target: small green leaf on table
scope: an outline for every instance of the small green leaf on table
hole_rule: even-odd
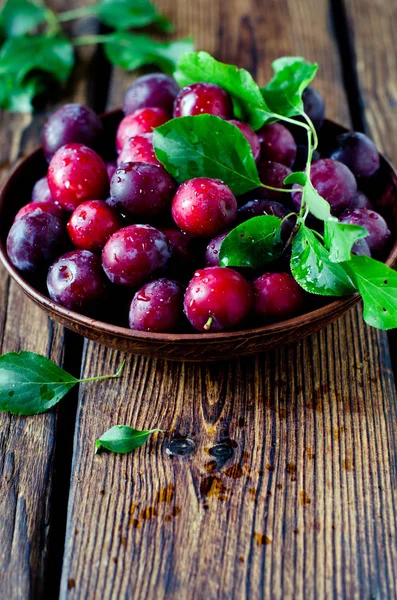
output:
[[[120,377],[123,368],[124,362],[116,374],[95,377],[86,379],[77,379],[44,356],[31,352],[23,351],[18,353],[10,352],[0,356],[0,412],[9,412],[16,415],[35,415],[47,411],[59,402],[76,383],[87,381],[95,381]]]
[[[181,56],[174,76],[178,83],[182,86],[200,82],[207,82],[215,84],[226,90],[232,97],[237,118],[244,119],[256,130],[266,123],[276,120],[274,115],[264,100],[259,87],[253,79],[250,73],[244,69],[240,69],[235,66],[219,62],[206,52],[202,51]]]
[[[344,264],[346,268],[349,272],[363,300],[364,308],[363,316],[367,324],[380,329],[386,330],[397,328],[397,273],[391,268],[383,263],[366,256],[356,256],[352,255],[350,260]]]
[[[105,450],[112,452],[121,454],[128,453],[134,450],[145,443],[150,436],[154,433],[163,431],[159,429],[145,430],[137,430],[125,425],[116,425],[111,428],[102,435],[95,443],[95,453]]]
[[[355,288],[349,276],[343,266],[337,263],[331,262],[328,252],[313,232],[313,231],[304,225],[301,225],[298,232],[293,241],[292,245],[291,268],[292,274],[301,287],[307,291],[312,293],[329,296],[341,296],[351,294],[355,292]]]
[[[22,36],[35,27],[42,23],[46,20],[46,7],[24,0],[7,0],[0,10],[0,38],[10,38]]]
[[[193,178],[202,176],[220,179],[230,187],[234,194],[239,195],[261,185],[253,156],[246,138],[236,126],[216,116],[204,114],[196,116],[174,119],[155,129],[154,134],[154,147],[157,158],[165,167],[170,174],[180,183]]]
[[[265,86],[261,90],[263,96],[269,109],[275,113],[287,117],[291,117],[304,113],[302,94],[305,89],[313,79],[319,66],[315,63],[313,64],[301,57],[282,57],[272,62],[272,66],[274,73],[272,80]]]
[[[252,218],[238,226],[229,233],[224,240],[221,246],[220,253],[220,262],[221,266],[230,267],[244,267],[259,268],[269,263],[274,261],[279,257],[283,247],[281,239],[281,219],[270,215],[265,215]]]
[[[143,34],[135,34],[124,32],[115,32],[106,36],[105,47],[105,52],[110,62],[128,71],[132,71],[145,65],[154,65],[166,72],[172,74],[180,57],[194,48],[191,39],[186,39],[169,42],[160,42],[152,39],[148,36]]]
[[[326,248],[330,251],[329,258],[332,262],[340,263],[350,260],[352,247],[357,240],[365,238],[368,234],[368,231],[364,228],[356,225],[337,222],[326,222],[324,226],[324,241]]]

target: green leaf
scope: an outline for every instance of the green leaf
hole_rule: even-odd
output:
[[[97,453],[104,449],[111,452],[124,454],[132,451],[145,443],[151,434],[162,431],[160,429],[146,430],[137,430],[128,426],[120,425],[116,425],[104,433],[95,443],[95,452]]]
[[[363,316],[367,324],[380,329],[386,330],[397,328],[397,274],[393,269],[382,263],[366,256],[356,256],[352,255],[350,260],[343,264],[351,275],[354,282],[363,300],[364,306],[364,311]]]
[[[290,174],[285,178],[283,183],[286,185],[298,184],[302,186],[305,186],[307,182],[307,177],[306,173],[302,172],[294,172]]]
[[[331,215],[329,203],[319,194],[312,184],[308,177],[304,186],[303,185],[302,197],[302,201],[309,209],[312,214],[319,219],[323,221],[338,221],[338,219]]]
[[[58,81],[63,82],[67,80],[69,76],[74,63],[74,58],[73,47],[70,42],[63,38],[55,36],[27,36],[19,38],[13,38],[7,41],[3,46],[0,53],[0,76],[7,75],[12,75],[18,83],[22,82],[26,75],[33,71],[44,71],[50,74]]]
[[[146,65],[155,65],[164,71],[171,74],[175,69],[177,62],[183,54],[192,50],[193,46],[191,39],[178,40],[173,42],[159,42],[143,34],[133,34],[121,32],[116,32],[107,36],[107,41],[105,44],[105,51],[108,58],[114,65],[121,67],[127,71],[131,71]]]
[[[41,76],[37,74],[37,76],[28,77],[21,83],[16,83],[13,77],[7,76],[0,77],[0,108],[13,112],[24,113],[31,113],[33,110],[32,102],[34,98],[45,90],[45,84]]]
[[[0,411],[20,415],[32,415],[41,413],[46,411],[59,402],[68,391],[79,381],[45,357],[31,352],[25,352],[9,353],[0,356]]]
[[[73,47],[66,39],[54,36],[24,36],[26,37],[11,38],[2,47],[0,53],[0,107],[15,111],[32,112],[32,101],[37,94],[43,92],[45,88],[44,78],[40,74],[47,73],[60,82],[67,81],[74,63]]]
[[[324,243],[330,252],[329,257],[332,262],[338,263],[350,260],[352,247],[357,240],[364,238],[368,235],[368,231],[364,228],[356,225],[348,224],[337,222],[326,222],[324,230]]]
[[[0,38],[9,38],[22,36],[26,33],[46,20],[45,16],[46,12],[45,8],[24,0],[7,0],[0,11]]]
[[[179,85],[183,86],[199,82],[208,82],[218,85],[227,91],[232,97],[237,118],[243,118],[256,130],[264,124],[275,120],[275,116],[266,104],[259,87],[255,82],[249,72],[244,69],[239,69],[235,66],[219,62],[206,52],[200,51],[182,56],[178,63],[177,69],[174,76]]]
[[[261,185],[250,147],[246,139],[239,129],[232,124],[216,116],[204,114],[195,116],[174,119],[155,129],[153,141],[156,156],[174,178],[180,183],[193,178],[202,176],[221,179],[230,187],[234,194],[238,195]]]
[[[348,295],[354,293],[355,289],[351,280],[343,266],[337,263],[331,262],[328,252],[312,231],[304,225],[301,225],[298,232],[293,241],[292,245],[291,268],[292,273],[297,282],[308,292],[329,296],[339,296]]]
[[[281,240],[281,219],[274,216],[267,215],[255,217],[241,224],[231,231],[225,238],[221,246],[220,253],[220,262],[221,266],[259,268],[277,259],[279,256],[283,247]]]
[[[32,352],[23,351],[18,353],[11,352],[0,356],[0,411],[20,415],[36,415],[48,410],[60,401],[75,384],[80,382],[95,381],[116,378],[120,376],[124,366],[124,361],[116,374],[82,379],[77,379],[58,366],[46,357]]]
[[[127,30],[131,28],[141,28],[153,24],[158,24],[164,30],[169,31],[170,26],[170,22],[164,17],[160,15],[154,5],[148,0],[102,0],[102,2],[93,7],[99,19],[105,24],[117,30]]]
[[[274,71],[274,75],[271,81],[265,86],[261,90],[263,96],[269,109],[275,113],[288,117],[292,117],[303,113],[304,109],[303,107],[302,94],[305,89],[313,79],[318,69],[318,65],[310,63],[301,57],[283,57],[276,60],[271,64]]]

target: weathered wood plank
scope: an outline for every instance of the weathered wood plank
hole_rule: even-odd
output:
[[[392,597],[396,594],[394,573],[395,485],[396,399],[386,337],[364,327],[356,309],[341,320],[302,343],[256,357],[211,365],[176,364],[129,356],[122,380],[101,386],[88,384],[82,391],[78,410],[73,469],[61,594],[61,598],[237,598],[334,598]],[[163,2],[158,4],[177,21],[178,35],[193,34],[199,47],[214,52],[220,58],[250,68],[262,82],[268,74],[270,61],[283,53],[303,54],[321,65],[317,86],[327,95],[328,116],[348,124],[348,113],[342,85],[337,46],[331,33],[328,2],[267,1],[266,6],[254,0]],[[142,428],[158,426],[170,432],[128,456],[94,455],[95,438],[116,423]],[[85,357],[84,374],[94,375],[116,368],[122,356],[89,342]],[[118,106],[129,78],[117,72],[112,84],[111,104]]]
[[[28,419],[0,414],[0,597],[10,599],[43,597],[46,577],[50,568],[59,570],[59,565],[54,565],[54,553],[50,545],[54,504],[54,467],[57,463],[56,456],[63,449],[56,446],[57,433],[64,440],[64,423],[59,421],[59,410]],[[64,329],[51,323],[43,313],[25,297],[15,284],[6,277],[5,270],[0,270],[0,297],[1,301],[0,328],[1,352],[31,350],[48,356],[59,364],[64,363]],[[41,125],[45,115],[37,115],[32,119],[27,115],[12,115],[3,112],[0,118],[0,155],[1,179],[4,180],[14,162],[40,144]],[[71,83],[67,97],[81,100],[86,97],[86,79],[93,50],[82,53],[83,58],[79,71],[80,76]],[[63,9],[79,3],[58,1],[50,3],[53,8]]]

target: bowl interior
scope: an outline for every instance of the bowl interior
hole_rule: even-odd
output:
[[[117,339],[152,342],[158,345],[174,343],[209,342],[246,339],[252,336],[274,336],[298,328],[307,327],[309,333],[314,331],[346,310],[357,301],[357,296],[338,299],[314,308],[305,314],[283,321],[258,327],[219,333],[194,333],[158,334],[134,331],[119,325],[115,325],[93,319],[60,306],[50,300],[43,289],[38,289],[29,278],[20,274],[11,264],[6,253],[5,246],[7,235],[16,213],[22,206],[29,202],[32,188],[35,182],[46,173],[47,165],[40,147],[17,165],[5,184],[0,194],[0,258],[10,274],[27,295],[56,319],[89,337],[91,331],[95,330],[98,334],[97,339],[112,346],[112,340]],[[397,173],[385,157],[381,157],[381,167],[368,192],[378,198],[377,209],[387,220],[392,230],[394,244],[391,248],[386,262],[391,266],[397,261],[397,244],[395,240],[397,233]],[[102,117],[105,128],[105,147],[111,151],[104,159],[109,160],[114,159],[114,133],[123,115],[119,109],[106,114]],[[330,121],[326,121],[321,131],[320,140],[320,151],[326,153],[332,148],[337,135],[348,130]]]

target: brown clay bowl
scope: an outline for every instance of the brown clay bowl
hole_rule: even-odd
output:
[[[15,215],[19,208],[30,200],[30,195],[34,182],[46,173],[46,164],[40,147],[16,166],[0,192],[0,258],[7,271],[28,297],[38,305],[53,319],[68,328],[87,338],[122,351],[164,359],[187,361],[212,361],[252,354],[287,343],[299,340],[313,333],[335,320],[357,303],[359,299],[358,294],[336,300],[297,317],[273,324],[243,330],[220,333],[195,333],[157,334],[132,330],[93,319],[67,309],[53,302],[45,295],[33,287],[11,264],[5,250],[6,237]],[[397,224],[397,172],[386,158],[382,157],[379,175],[375,184],[380,201],[377,207],[394,227],[393,236],[394,244],[386,261],[391,267],[397,260],[396,228]],[[337,135],[347,130],[331,121],[326,121],[320,134],[322,149],[330,148]],[[122,116],[121,111],[114,111],[103,116],[103,121],[109,141],[113,139],[115,129]]]

